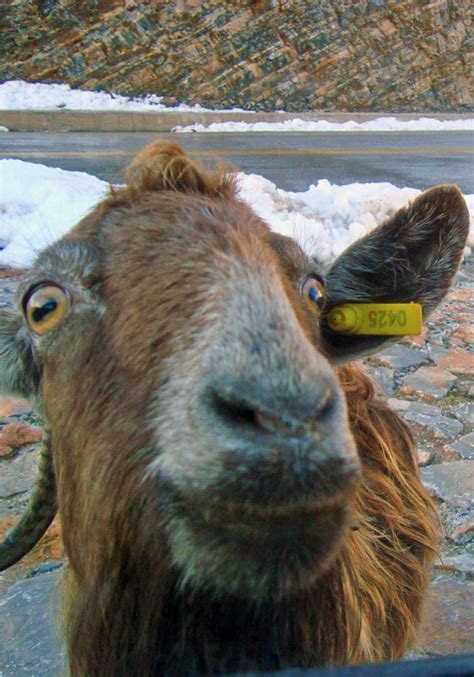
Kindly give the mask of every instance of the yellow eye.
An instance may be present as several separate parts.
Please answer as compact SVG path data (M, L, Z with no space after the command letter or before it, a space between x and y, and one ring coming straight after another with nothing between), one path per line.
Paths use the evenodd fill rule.
M42 285L33 290L27 299L25 306L25 312L26 318L30 327L36 334L41 335L45 334L56 327L69 308L69 301L67 295L61 288L51 285Z
M324 309L325 303L326 302L324 285L314 274L306 276L301 287L301 292L304 300L309 309L317 316L319 317Z

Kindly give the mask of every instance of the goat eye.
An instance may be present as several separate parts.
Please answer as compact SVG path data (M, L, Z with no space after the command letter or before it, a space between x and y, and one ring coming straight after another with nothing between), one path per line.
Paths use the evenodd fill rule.
M301 292L304 300L309 309L319 317L323 310L326 302L324 284L313 274L308 276L302 281Z
M33 332L39 335L45 334L54 328L66 313L69 307L69 301L67 295L61 288L51 285L43 285L34 289L27 298L24 306L26 318L29 325Z

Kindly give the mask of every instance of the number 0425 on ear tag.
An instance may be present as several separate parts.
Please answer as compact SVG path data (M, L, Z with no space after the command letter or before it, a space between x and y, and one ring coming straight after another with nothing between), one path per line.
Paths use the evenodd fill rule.
M329 327L334 331L346 334L369 335L384 335L388 336L405 335L419 335L422 330L422 304L414 303L347 303L335 307L328 312L327 320Z

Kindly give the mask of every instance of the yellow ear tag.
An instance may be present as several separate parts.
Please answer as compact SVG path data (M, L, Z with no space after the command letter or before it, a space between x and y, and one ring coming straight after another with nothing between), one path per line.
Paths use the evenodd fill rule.
M329 327L334 331L346 334L395 336L396 335L419 335L422 330L422 304L413 303L357 303L343 304L335 307L328 313L327 320Z

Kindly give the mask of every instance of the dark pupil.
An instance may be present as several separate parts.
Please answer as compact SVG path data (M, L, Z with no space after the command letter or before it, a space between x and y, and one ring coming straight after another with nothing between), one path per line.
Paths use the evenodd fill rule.
M319 294L317 288L315 287L311 287L309 291L309 299L310 297L311 301L316 302L318 298Z
M45 303L41 306L34 309L32 315L33 320L38 323L41 322L44 317L48 314L54 311L57 307L57 303L55 299L51 298Z

